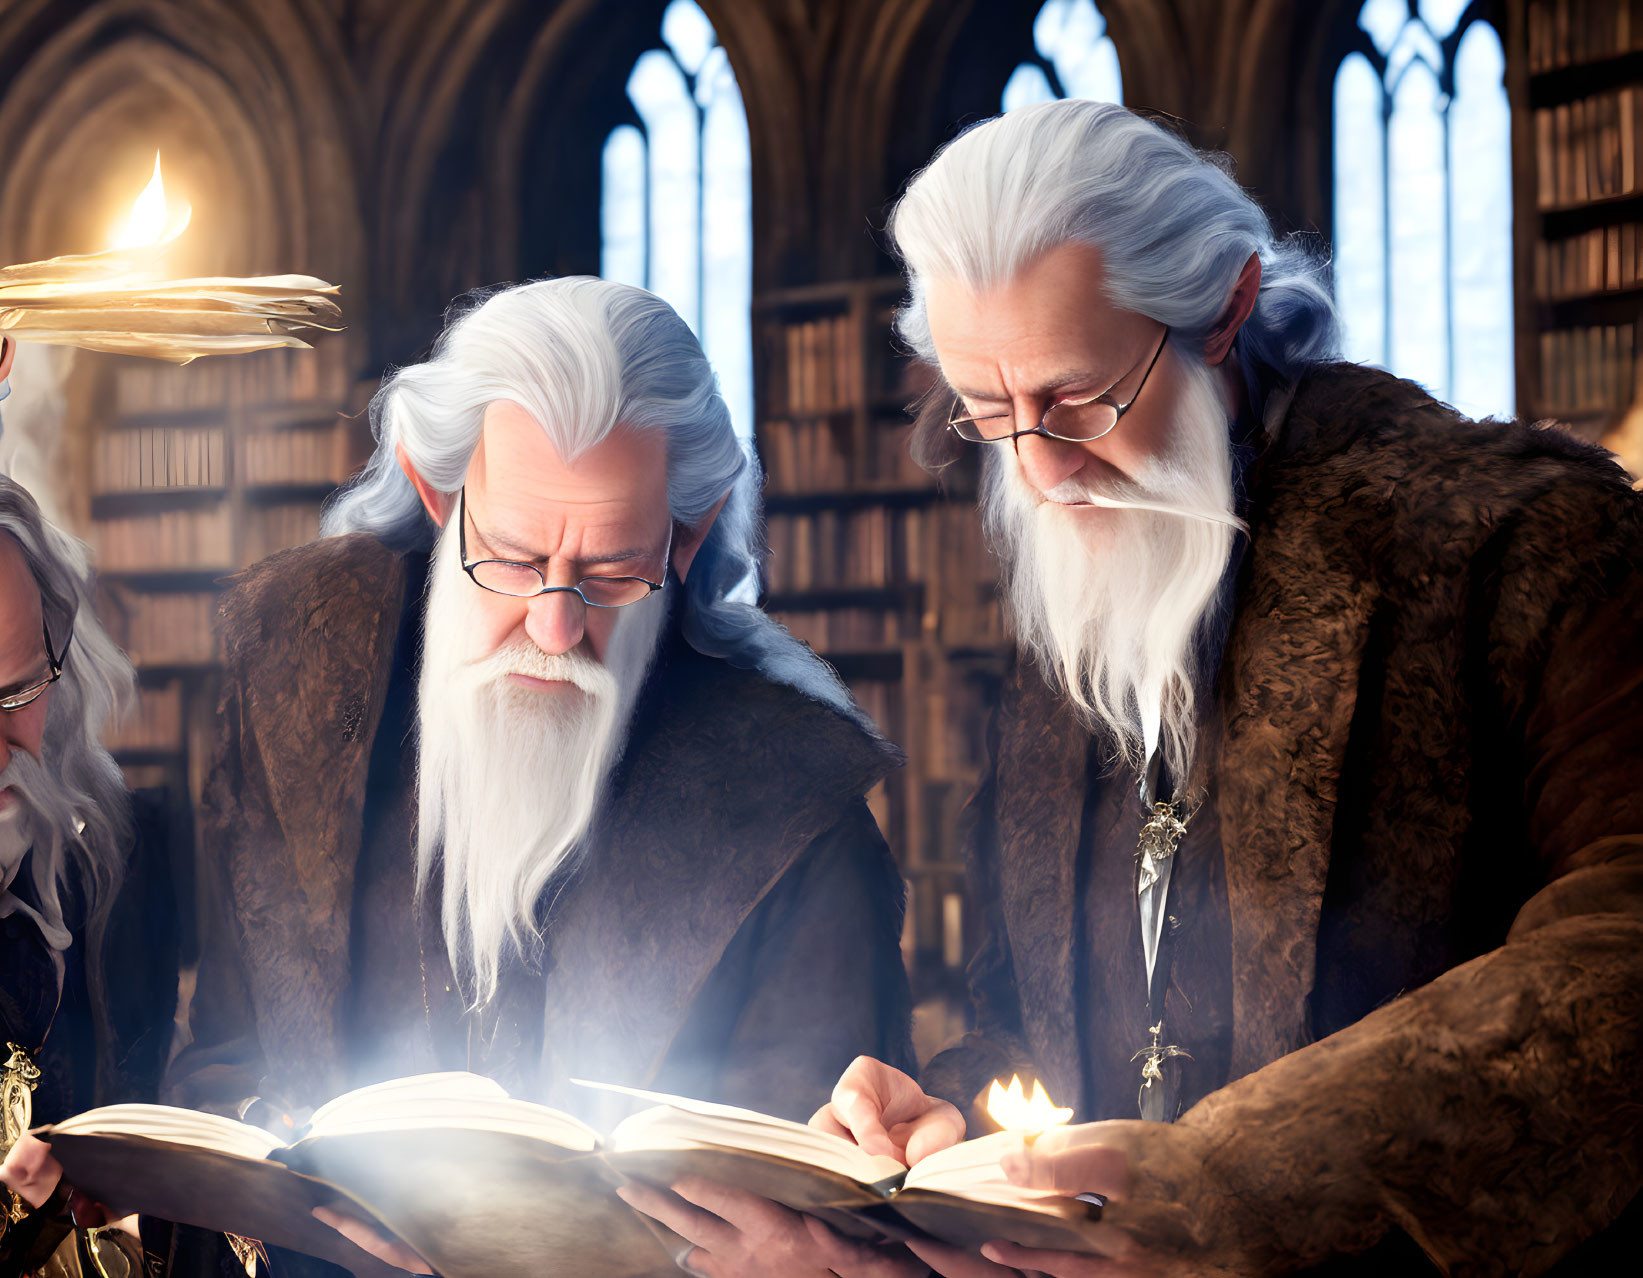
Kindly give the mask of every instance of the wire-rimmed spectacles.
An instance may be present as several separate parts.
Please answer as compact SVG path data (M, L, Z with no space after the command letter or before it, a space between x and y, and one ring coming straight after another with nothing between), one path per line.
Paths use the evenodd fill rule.
M45 677L0 698L0 712L14 713L24 709L38 699L46 689L61 677L63 666L73 638L72 623L66 637L61 658L55 652L47 626L42 622L42 631L49 670Z
M638 602L663 589L666 581L666 553L662 582L654 582L639 576L586 576L573 586L549 586L540 568L530 562L502 559L485 559L469 562L466 547L465 485L459 497L459 548L463 571L482 589L515 598L531 598L548 593L576 593L588 606L600 608L620 608Z
M1169 338L1170 330L1166 325L1161 339L1134 393L1126 403L1119 404L1110 399L1111 391L1083 400L1059 400L1049 406L1037 424L1027 429L1014 429L1014 413L961 416L964 406L962 397L956 398L948 423L948 428L967 441L981 443L1002 443L1027 435L1038 435L1065 442L1092 442L1110 433L1138 399Z

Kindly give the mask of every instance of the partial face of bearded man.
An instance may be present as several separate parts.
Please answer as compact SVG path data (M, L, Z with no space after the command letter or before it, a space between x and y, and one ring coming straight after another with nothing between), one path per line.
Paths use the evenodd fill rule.
M1167 338L1163 324L1105 301L1101 253L1090 246L1070 244L1048 251L1004 284L978 294L960 281L934 280L928 290L930 329L944 376L962 398L962 415L1014 418L1009 428L1029 430L1053 407L1101 399L1126 408L1108 434L1081 443L1026 434L1012 441L969 445L986 450L982 510L989 537L1003 563L1005 597L1018 639L1093 730L1110 740L1115 756L1140 769L1157 749L1179 784L1191 775L1206 679L1199 643L1240 526L1234 514L1227 383L1221 372Z
M71 938L63 924L57 891L57 878L66 842L74 836L75 816L69 791L44 761L46 719L55 691L49 684L25 706L12 711L0 710L0 914L20 910L35 918L53 949L65 949ZM20 546L11 536L0 532L0 697L12 697L39 687L51 672L45 642L39 589L29 571ZM8 892L32 851L32 878L43 912L10 897Z
M670 593L662 591L621 608L593 608L569 590L522 598L481 588L463 568L462 543L469 562L508 560L537 566L547 585L569 587L588 577L638 577L662 583L671 544L663 434L621 428L572 459L562 458L540 426L516 404L491 404L462 498L451 510L435 549L428 595L418 702L418 879L423 886L440 869L445 938L466 994L482 1003L493 994L508 946L527 952L536 939L535 912L544 887L578 850L600 801L664 627Z

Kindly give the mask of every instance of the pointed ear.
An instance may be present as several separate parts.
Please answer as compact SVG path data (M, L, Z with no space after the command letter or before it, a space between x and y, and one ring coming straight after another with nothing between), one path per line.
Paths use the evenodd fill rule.
M403 445L399 443L396 447L396 459L401 469L413 486L426 510L437 526L443 528L454 506L453 495L441 492L434 488L416 469Z
M1204 358L1209 365L1216 366L1225 360L1234 340L1251 313L1258 297L1262 275L1262 268L1258 254L1252 254L1241 271L1217 325L1205 341Z
M675 532L672 553L672 567L681 583L685 580L696 555L705 541L730 494L729 489L705 516L689 529L681 528Z

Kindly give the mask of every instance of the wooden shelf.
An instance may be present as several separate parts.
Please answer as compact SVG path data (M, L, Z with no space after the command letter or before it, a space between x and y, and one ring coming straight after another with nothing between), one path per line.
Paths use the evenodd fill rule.
M1643 193L1633 193L1628 195L1604 197L1572 205L1540 210L1543 239L1560 239L1622 222L1637 220L1643 221Z
M842 308L861 296L871 297L899 296L906 288L901 276L884 276L872 279L796 286L763 291L753 299L752 308L755 313L779 312L791 309L813 310L830 306Z
M216 567L184 568L158 568L150 570L114 570L97 572L98 579L108 583L128 585L134 588L159 592L192 591L216 588L219 580L238 571L232 564Z
M845 679L896 680L902 677L904 665L903 651L899 647L885 647L881 648L827 651L817 653Z
M1623 289L1605 290L1551 300L1544 300L1536 302L1537 318L1542 329L1632 323L1643 317L1643 284Z
M94 494L91 501L91 512L94 519L106 519L145 514L168 509L196 509L216 505L227 497L229 489L221 485L175 485L103 492Z
M231 412L226 405L190 408L133 410L119 412L109 427L111 433L146 428L226 426Z
M347 424L354 419L339 411L334 401L300 401L280 404L251 406L243 410L244 421L249 428L257 430L299 429L330 429Z
M245 484L242 489L247 501L258 504L304 501L322 501L338 491L342 484L337 482L317 481L292 481Z
M895 585L871 587L867 586L826 588L797 591L773 592L763 600L762 607L769 612L799 611L859 607L897 607L922 598L924 583L908 582Z
M942 493L932 485L911 487L903 485L877 486L869 484L860 487L806 492L766 492L764 509L770 514L801 513L820 509L883 506L902 508L921 506L941 499Z
M1586 62L1533 73L1528 78L1529 105L1535 109L1558 105L1643 81L1643 50L1634 50Z

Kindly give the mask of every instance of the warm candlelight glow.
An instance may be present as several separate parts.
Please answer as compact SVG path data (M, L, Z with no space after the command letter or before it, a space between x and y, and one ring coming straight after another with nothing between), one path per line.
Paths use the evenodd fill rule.
M1051 1127L1067 1123L1073 1115L1073 1109L1056 1107L1048 1096L1041 1083L1035 1080L1030 1100L1026 1095L1019 1076L1013 1076L1007 1089L996 1080L991 1083L986 1104L988 1115L1004 1130L1034 1135L1040 1134Z
M168 216L168 207L162 178L160 156L157 151L154 169L151 179L136 199L123 225L116 228L110 246L117 250L144 247L173 239L185 229L191 216L191 207L183 202L177 212Z

